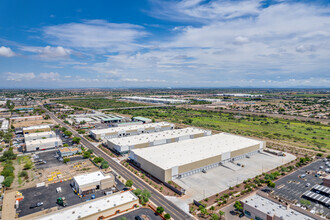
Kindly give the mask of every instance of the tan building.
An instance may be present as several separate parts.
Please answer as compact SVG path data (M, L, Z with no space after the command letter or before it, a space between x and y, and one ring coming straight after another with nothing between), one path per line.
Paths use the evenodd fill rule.
M36 132L42 132L51 131L50 125L39 125L37 126L32 126L23 128L23 134L35 133Z
M224 163L244 158L257 153L265 147L266 142L231 134L225 133L221 133L219 134L192 139L148 148L138 149L133 149L130 154L130 159L147 172L162 181L167 182L170 180L187 176L209 169L216 167Z
M119 138L115 138L107 139L106 143L107 147L115 151L120 154L124 154L134 149L137 149L149 147L165 144L177 142L190 139L211 135L211 130L205 130L197 128L189 127L189 128L169 130L165 131L150 133L131 136Z
M98 129L90 130L90 134L93 138L97 140L113 138L122 137L132 135L136 135L144 133L149 133L162 131L174 129L175 125L170 123L164 122L160 122L158 123L152 123L139 125L135 125L123 127L114 127L103 129Z
M121 192L98 198L85 202L72 206L67 207L56 211L50 212L42 211L29 215L19 218L21 220L50 220L81 219L85 220L106 219L110 219L114 218L121 213L131 210L139 206L139 202L138 197L134 195L131 191L127 191Z
M96 172L75 176L72 181L72 185L73 187L79 194L84 195L95 192L97 190L101 190L109 188L115 186L115 177L111 174L107 174L106 176L103 172L99 171L96 171Z

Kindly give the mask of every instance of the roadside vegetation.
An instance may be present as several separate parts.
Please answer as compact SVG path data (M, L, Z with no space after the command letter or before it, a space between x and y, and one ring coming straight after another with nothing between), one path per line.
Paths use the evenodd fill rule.
M63 104L71 106L86 108L95 109L118 108L123 107L127 107L144 106L144 104L139 103L135 103L120 101L114 99L98 98L92 98L90 99L66 99L56 100L57 103Z
M215 112L203 110L197 110L178 108L169 108L167 109L149 109L119 110L115 112L135 116L143 116L159 120L169 121L175 123L182 123L190 126L194 126L226 132L247 136L262 138L266 138L272 140L285 142L297 146L325 152L330 149L330 125L323 125L317 122L305 122L267 117L245 115L243 116L238 114Z

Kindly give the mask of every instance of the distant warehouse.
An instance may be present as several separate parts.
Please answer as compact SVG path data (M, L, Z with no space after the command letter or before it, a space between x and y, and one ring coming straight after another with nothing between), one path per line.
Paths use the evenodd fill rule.
M157 123L152 123L139 125L135 125L123 127L114 127L103 129L95 129L90 131L90 135L95 139L98 140L106 138L114 138L126 136L131 135L135 135L145 133L157 132L161 131L174 129L174 124L172 124L165 122L161 122Z
M32 134L26 133L24 136L25 141L29 141L34 140L43 139L56 137L56 134L55 133L51 131L46 131L48 132L44 132L30 133Z
M32 126L23 128L23 133L25 134L29 133L42 132L47 131L51 131L50 125L40 125L36 126Z
M176 99L161 98L145 97L130 96L128 97L122 97L121 99L125 100L141 102L153 103L168 104L182 104L190 102L188 101L190 100Z
M265 147L265 142L226 133L221 133L215 135L192 139L174 143L147 148L139 149L133 149L130 154L130 159L134 161L143 169L160 180L166 182L170 180L187 176L218 166L226 162L237 160L255 154Z
M53 137L53 138L40 139L27 141L25 142L26 146L26 151L33 151L49 149L58 147L62 146L62 141L61 139L57 137Z
M196 128L185 128L183 129L179 129L152 133L126 137L121 138L117 138L107 139L106 143L107 147L121 154L127 153L133 149L144 148L158 145L171 143L191 139L211 135L211 131L207 130L204 130Z

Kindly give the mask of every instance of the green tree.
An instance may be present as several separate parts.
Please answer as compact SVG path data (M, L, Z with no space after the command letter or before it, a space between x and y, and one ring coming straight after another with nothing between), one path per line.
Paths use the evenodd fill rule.
M158 212L156 213L162 214L164 212L164 208L160 206L158 206L156 210Z
M64 132L65 136L71 137L72 136L72 132L70 131L66 131Z
M298 202L302 205L307 206L311 205L311 202L307 200L302 199Z
M94 163L101 163L104 159L101 157L96 157L93 159Z
M3 186L10 187L14 179L14 177L12 176L7 176L4 181L3 183L5 185Z
M70 162L70 158L65 158L64 157L63 162L66 163Z
M224 217L225 212L224 212L220 210L219 211L220 218L222 218L223 215Z
M80 138L78 137L73 137L72 142L78 144L80 143Z
M126 181L126 182L125 186L130 187L132 187L133 183L133 181L129 179Z
M220 219L218 215L217 214L213 214L211 217L212 220L219 220Z
M108 168L109 167L109 163L108 162L104 160L104 161L101 162L101 168L104 169Z
M84 152L83 157L84 158L90 158L91 157L91 153L87 151L88 152Z
M139 197L141 195L142 191L142 190L138 188L134 190L133 193L137 196Z
M28 161L24 166L24 170L28 170L32 168L33 166L33 165L32 161Z
M166 213L164 216L165 219L170 219L171 217L169 213Z
M241 202L237 201L236 200L234 206L237 210L242 211L243 209Z

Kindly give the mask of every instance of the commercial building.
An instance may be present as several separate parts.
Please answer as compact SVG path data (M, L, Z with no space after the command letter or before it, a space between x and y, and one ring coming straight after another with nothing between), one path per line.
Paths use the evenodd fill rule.
M55 132L51 131L46 131L48 132L44 132L30 133L30 134L28 133L24 134L24 137L25 141L29 141L34 140L50 138L56 137L56 136Z
M112 127L125 127L135 125L141 125L144 123L140 121L134 121L132 122L128 122L118 123L112 124Z
M263 193L258 193L242 200L241 202L243 206L243 211L246 217L250 219L261 220L287 220L285 219L292 220L307 220L322 219L319 217L314 215L307 211L294 206L291 207L280 204L273 199L267 197Z
M182 104L190 102L188 101L190 100L175 99L161 98L143 97L132 96L128 97L122 97L121 99L130 101L143 102L152 103L169 104Z
M183 129L178 129L159 132L138 135L120 138L116 138L108 139L106 142L107 147L115 151L120 154L124 154L129 152L130 150L142 148L150 147L158 145L171 143L185 140L190 139L211 135L211 130L204 130L196 128L185 128Z
M60 138L56 137L51 137L53 138L39 139L35 140L25 141L26 149L27 152L33 151L44 150L59 147L63 146L62 145L62 141Z
M127 191L109 195L98 198L82 203L52 212L42 215L38 213L26 216L18 219L25 220L35 219L42 220L59 220L57 219L66 220L81 219L86 220L105 219L109 219L116 216L118 214L134 208L138 207L139 203L138 197L130 191Z
M93 113L89 114L78 114L70 115L68 116L69 120L69 121L74 122L79 124L82 122L91 123L89 124L100 123L120 123L126 121L126 118L121 116L108 114L96 113Z
M9 128L9 121L5 119L3 120L2 121L0 130L5 131L3 132L7 132Z
M135 122L150 123L152 122L152 120L148 118L137 116L139 117L133 117L133 121Z
M72 184L71 184L74 189L81 195L84 195L95 192L97 190L101 190L109 188L115 186L115 178L112 174L108 174L106 175L100 171L95 172L81 175L73 177Z
M241 159L259 152L265 147L265 142L240 136L224 133L192 139L148 148L138 149L133 149L130 153L130 159L147 172L162 181L166 182L177 178L181 178L187 176L215 167L227 162Z
M157 132L161 131L174 129L174 124L172 124L165 122L161 122L157 123L152 123L148 124L136 125L124 127L114 127L103 129L98 129L90 130L90 134L94 139L98 140L108 138L106 139L111 138L122 137L130 135L135 135L145 133Z
M216 94L216 96L225 96L240 97L263 97L263 95L259 94L252 94L236 93L226 93L222 94Z
M32 126L23 128L23 134L33 133L38 132L42 132L51 131L50 125L39 125L37 126Z
M78 148L69 147L66 147L58 149L58 155L61 157L71 156L77 154L79 152L80 152L82 151Z

